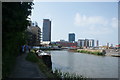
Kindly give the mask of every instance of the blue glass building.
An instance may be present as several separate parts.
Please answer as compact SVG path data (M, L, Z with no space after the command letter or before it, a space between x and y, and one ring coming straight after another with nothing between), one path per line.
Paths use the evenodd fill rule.
M75 34L73 33L69 33L69 42L75 42Z
M43 41L51 41L51 21L48 19L43 19Z

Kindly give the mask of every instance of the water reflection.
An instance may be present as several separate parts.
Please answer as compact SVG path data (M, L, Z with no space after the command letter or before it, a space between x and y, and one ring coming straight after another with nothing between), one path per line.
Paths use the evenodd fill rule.
M72 73L81 74L87 77L94 78L117 78L118 76L118 58L116 57L105 57L92 55L79 53L75 53L66 51L49 51L51 52L52 66L53 71L55 68L60 69L64 72L68 72Z
M74 54L69 53L68 56L68 65L71 69L72 72L74 68L74 60L73 62L74 58Z

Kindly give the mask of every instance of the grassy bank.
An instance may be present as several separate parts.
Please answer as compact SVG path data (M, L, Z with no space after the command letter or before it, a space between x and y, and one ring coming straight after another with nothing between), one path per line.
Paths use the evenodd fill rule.
M106 55L101 52L97 51L91 52L93 51L83 50L77 50L77 52L84 53L86 53L91 54L105 56L103 55Z
M42 60L43 59L39 59L36 55L37 54L35 54L31 52L32 53L28 53L28 56L27 54L26 60L33 62L37 64L38 64L39 67L41 71L45 74L47 78L58 78L56 80L63 78L66 80L70 80L68 79L73 80L85 80L85 77L81 76L82 75L79 76L75 74L71 74L67 72L65 73L66 72L61 72L61 71L56 69L54 72L47 67Z
M46 66L42 60L43 59L38 58L36 54L32 52L31 53L27 53L29 54L27 55L26 60L36 63L39 67L42 72L46 75L46 77L50 78L54 78L53 74L51 73L52 71Z

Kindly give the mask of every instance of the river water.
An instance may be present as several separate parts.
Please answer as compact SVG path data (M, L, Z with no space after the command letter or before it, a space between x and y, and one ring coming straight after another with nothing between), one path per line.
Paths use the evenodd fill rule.
M103 56L99 56L93 55L82 53L71 52L63 50L64 51L50 51L51 55L52 64L52 68L53 70L58 69L59 69L63 72L65 72L74 73L78 75L82 75L89 78L118 78L118 57Z

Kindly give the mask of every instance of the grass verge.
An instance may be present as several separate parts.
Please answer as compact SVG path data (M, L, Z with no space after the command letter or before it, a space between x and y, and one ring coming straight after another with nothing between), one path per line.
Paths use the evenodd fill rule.
M96 51L96 52L89 51L85 50L77 50L77 52L84 53L86 53L91 54L104 56L105 55L101 52Z
M28 54L26 58L26 60L36 63L39 67L41 71L45 74L47 78L54 78L54 75L52 74L52 70L51 70L46 66L42 60L43 59L38 58L36 54L31 52L29 53Z

